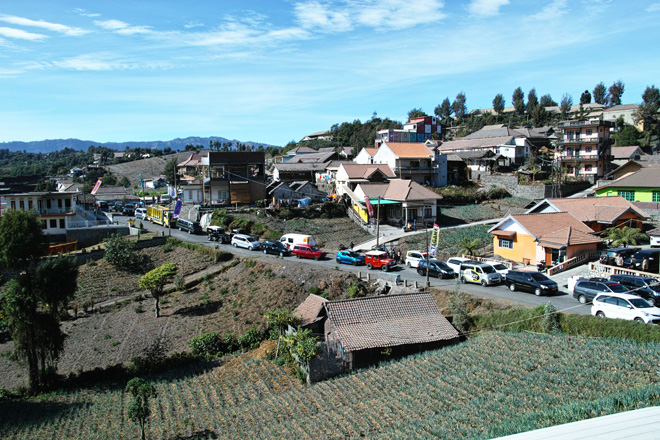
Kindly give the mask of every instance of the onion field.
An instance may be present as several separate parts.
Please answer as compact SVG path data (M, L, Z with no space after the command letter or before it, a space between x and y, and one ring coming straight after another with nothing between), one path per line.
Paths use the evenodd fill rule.
M249 359L246 355L225 357L222 365L209 370L194 367L151 378L159 392L153 403L147 439L205 438L242 439L342 439L348 438L393 439L443 438L450 439L484 439L660 403L660 387L657 374L660 344L642 344L626 341L558 335L488 332L452 347L427 352L310 386L302 386L282 368L269 361ZM129 397L123 393L124 384L110 384L103 388L79 390L19 401L0 401L0 439L116 439L137 437L137 427L124 419Z

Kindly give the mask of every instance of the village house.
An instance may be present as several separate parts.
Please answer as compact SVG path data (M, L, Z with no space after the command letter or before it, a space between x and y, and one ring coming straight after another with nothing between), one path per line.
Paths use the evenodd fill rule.
M424 116L413 118L403 126L403 129L389 129L379 130L376 135L375 145L378 147L386 142L403 143L412 143L423 142L432 138L435 133L438 139L442 137L442 126L439 120L434 116Z
M374 154L378 151L378 148L362 148L355 157L353 161L358 164L369 164L373 163L373 158Z
M365 367L386 359L407 355L431 349L436 349L459 341L460 336L458 332L441 313L431 294L427 292L372 296L355 299L322 302L325 312L324 333L328 359L336 359L341 362L343 372L348 372L358 368ZM315 318L313 311L307 315L313 320L323 318L319 313Z
M547 213L536 214L508 215L488 231L493 237L493 250L494 254L504 259L529 265L543 264L550 266L584 254L596 253L598 244L604 240L594 235L594 231L574 216L565 212Z
M445 155L438 153L436 148L430 147L423 143L407 143L383 142L371 159L373 164L387 164L392 170L398 178L412 180L418 183L438 187L445 186L447 182L447 159Z
M568 212L581 221L597 233L609 228L627 226L642 229L643 222L651 217L642 210L623 198L616 196L606 197L544 199L528 210L525 214Z
M396 178L394 173L387 164L360 164L350 163L348 164L342 164L337 171L335 183L336 185L336 193L340 195L344 194L347 189L352 191L359 183L382 183L390 180Z
M202 199L204 203L214 203L221 201L233 204L249 204L266 198L265 156L263 152L223 152L209 151L207 156L202 156L203 178Z
M618 195L631 202L635 202L656 203L660 202L660 167L649 167L642 168L632 174L626 175L602 187L596 188L595 193L598 198Z
M568 176L579 179L583 179L594 183L609 171L609 163L611 155L610 129L615 124L595 118L587 120L565 121L559 122L558 126L561 131L561 136L559 140L560 160L561 166L566 168Z

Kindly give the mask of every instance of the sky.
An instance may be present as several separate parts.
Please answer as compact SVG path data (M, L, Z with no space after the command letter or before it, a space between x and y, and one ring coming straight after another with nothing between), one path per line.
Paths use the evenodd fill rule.
M448 96L451 102L459 92L465 92L468 110L491 107L494 96L500 92L510 106L513 90L520 86L526 94L533 87L539 97L549 93L557 103L568 93L576 104L582 92L602 82L608 87L619 79L625 84L623 103L639 103L645 87L660 84L660 47L657 43L660 1L614 0L480 0L462 1L420 0L295 0L231 1L121 0L77 1L28 0L0 4L0 142L74 138L104 142L150 141L199 136L214 136L281 146L345 121L368 121L374 114L405 122L408 111L419 107L429 115Z

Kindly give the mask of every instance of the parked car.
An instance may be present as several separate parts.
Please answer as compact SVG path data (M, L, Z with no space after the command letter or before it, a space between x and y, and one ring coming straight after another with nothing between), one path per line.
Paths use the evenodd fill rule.
M280 238L280 242L281 242L289 248L293 248L298 244L304 244L313 246L317 245L311 235L303 234L290 233L284 235Z
M509 267L502 263L492 261L490 262L483 262L490 265L494 268L497 273L499 273L503 280L507 279L506 278L506 274L510 271Z
M428 262L428 273L429 277L433 276L439 278L453 278L457 275L452 268L444 262L434 259L430 259ZM424 259L419 261L417 269L417 273L422 276L426 276L427 270L427 261Z
M592 301L599 293L624 293L628 291L626 287L618 283L610 281L597 281L584 279L576 281L573 291L573 297L578 300L582 305Z
M282 243L278 241L268 240L261 243L261 246L264 254L273 254L278 255L282 257L291 255L292 251L288 248Z
M325 258L326 252L319 249L316 246L308 244L298 244L293 247L292 254L299 258L312 258L318 260Z
M388 271L396 266L396 262L394 259L390 258L388 253L383 251L377 250L366 252L365 257L365 262L368 269L379 268L383 271Z
M197 234L203 232L200 224L196 221L190 219L182 218L178 218L176 224L179 230L188 232L190 234Z
M615 265L618 256L622 256L624 260L628 259L630 257L642 248L636 247L618 247L616 248L611 248L603 250L600 255L600 262L606 264Z
M244 234L235 234L231 239L231 243L234 247L238 248L238 247L247 249L251 251L261 249L261 245L258 240L251 236Z
M355 266L360 265L365 265L365 257L357 252L349 250L342 250L337 252L336 257L336 262L338 263L351 264Z
M658 261L660 257L660 249L645 249L637 252L631 257L625 261L624 265L632 269L642 271L642 264L644 259L647 258L649 266L646 272L652 272L657 273L659 268Z
M459 272L459 276L461 283L477 283L486 286L498 284L502 283L502 278L500 274L496 272L492 265L479 262L474 263L466 262L461 264L461 271Z
M127 203L123 206L122 211L122 213L123 215L134 216L136 208L136 205L133 203Z
M119 201L116 201L112 204L111 209L114 212L123 213L123 202Z
M135 218L138 219L146 219L146 208L136 208L134 214Z
M514 270L510 270L507 274L505 283L512 292L517 290L531 292L537 296L555 294L558 292L558 287L557 283L551 280L546 276L540 273L536 272Z
M466 263L479 263L478 261L463 257L452 257L447 260L446 264L449 265L456 274L460 274L461 266L461 264Z
M642 298L635 295L624 293L610 293L599 293L593 300L591 310L591 314L598 317L604 317L631 320L647 323L660 324L660 309L654 306Z
M617 282L623 285L629 289L629 293L637 295L643 298L652 305L660 304L660 283L658 279L653 277L643 277L639 276L615 274L610 276L610 281Z
M218 226L207 226L207 237L209 241L216 241L220 243L226 244L231 242L231 237L225 233L225 228Z
M420 260L426 260L428 254L429 253L415 250L407 251L405 258L405 263L408 268L418 268Z
M609 281L609 279L605 277L600 277L588 276L576 275L578 276L573 276L569 277L567 286L568 290L571 294L574 292L574 288L577 281L582 280L601 281L605 282Z

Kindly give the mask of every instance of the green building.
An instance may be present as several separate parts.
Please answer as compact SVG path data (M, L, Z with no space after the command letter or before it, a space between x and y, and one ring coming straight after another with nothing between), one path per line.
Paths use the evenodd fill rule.
M609 185L597 188L595 191L597 197L616 196L620 196L631 202L660 202L660 167L643 168L632 174L620 178L614 181Z

